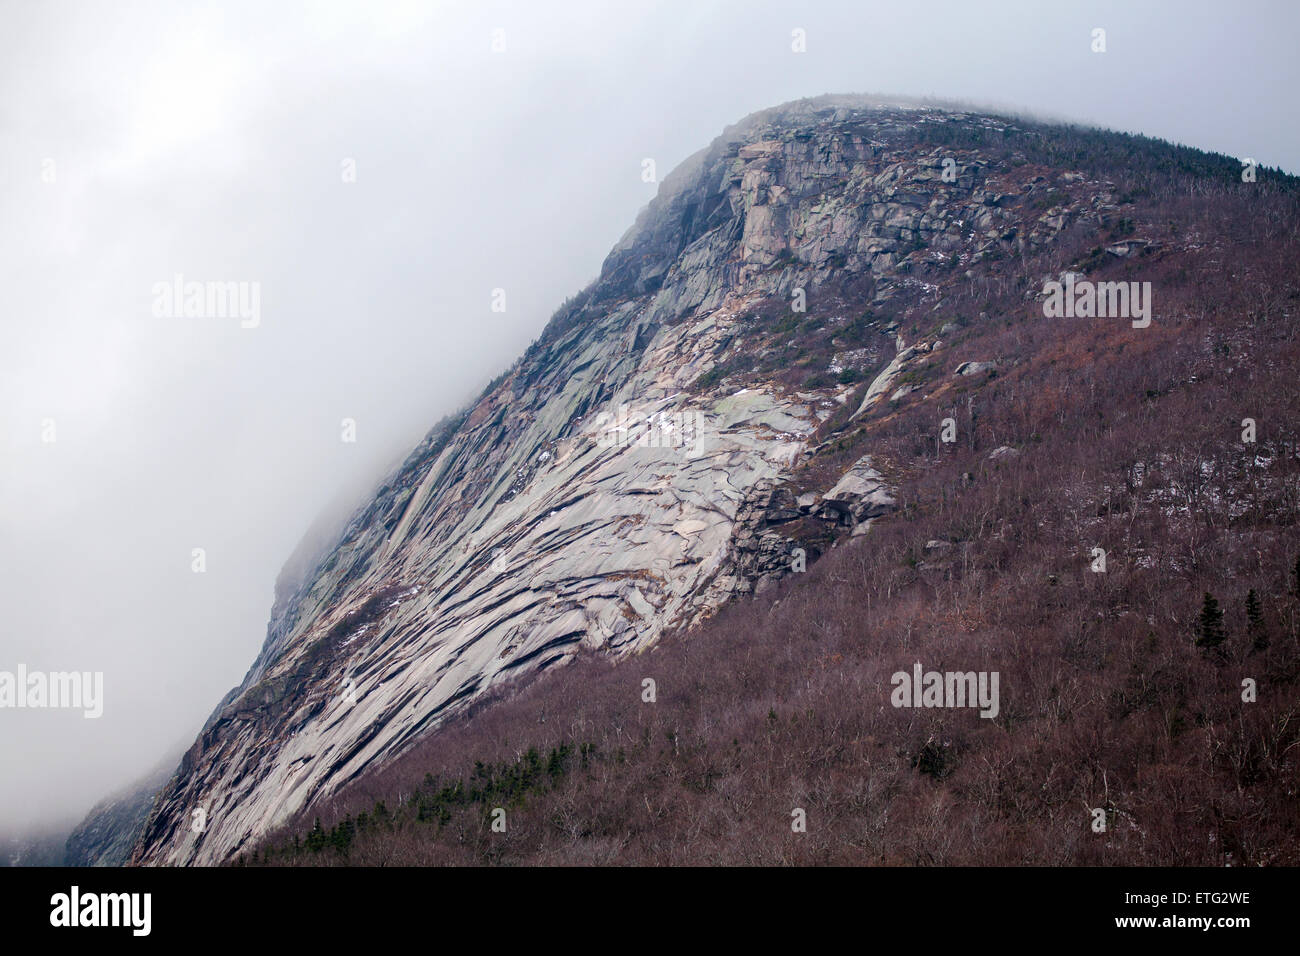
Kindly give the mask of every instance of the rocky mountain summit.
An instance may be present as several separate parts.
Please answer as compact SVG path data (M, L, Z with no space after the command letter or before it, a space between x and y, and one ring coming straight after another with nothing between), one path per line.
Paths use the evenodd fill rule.
M213 864L229 860L278 824L402 751L495 686L529 677L588 651L620 657L644 650L668 630L692 627L731 599L791 574L900 506L888 461L842 441L844 429L913 401L988 380L1007 367L999 355L963 355L953 374L933 374L998 282L997 263L1036 267L1045 249L1069 263L1093 255L1092 263L1164 254L1122 211L1127 198L1093 170L1073 168L1067 138L1054 129L968 111L827 96L757 113L731 128L673 172L605 262L599 279L559 310L536 344L468 409L438 424L328 546L304 548L281 578L264 647L240 686L223 701L156 800L135 845L134 863Z

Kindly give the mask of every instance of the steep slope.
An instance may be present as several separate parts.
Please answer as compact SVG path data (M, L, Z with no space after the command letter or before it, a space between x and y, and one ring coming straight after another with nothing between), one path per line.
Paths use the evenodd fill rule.
M48 867L65 865L64 850L67 828L56 826L51 830L19 836L0 838L0 867Z
M1101 229L1085 221L1034 256L986 260L957 271L926 255L910 273L934 289L915 301L893 300L875 320L920 345L942 334L942 348L905 348L862 394L823 427L829 437L772 490L786 504L763 511L765 531L805 544L838 533L815 565L612 667L599 654L488 696L391 763L371 769L238 857L246 865L787 864L1257 866L1300 863L1300 388L1300 183L1274 174L1250 183L1235 164L1129 138L1055 131L1039 147L1017 136L1010 147L1028 160L1052 148L1080 169L1115 178L1121 208ZM862 536L813 521L822 480L868 452L898 503ZM1068 269L1092 280L1151 282L1151 321L1045 315L1043 281ZM925 671L997 675L997 707L897 706L897 675L909 681L918 662ZM731 365L732 382L762 373L759 348ZM846 488L870 477L851 468Z
M282 582L262 654L210 721L157 801L133 856L141 863L213 863L228 860L274 826L411 746L423 734L505 680L521 680L587 650L623 655L649 647L664 631L697 623L728 599L789 572L796 544L813 556L896 506L888 480L863 446L848 447L835 433L890 400L901 400L958 327L913 321L904 334L893 316L937 308L942 284L949 317L1007 291L994 266L1012 258L1024 269L1069 263L1110 229L1123 244L1097 254L1115 262L1157 247L1125 226L1118 189L1095 169L1073 169L1081 135L961 111L883 106L858 99L826 98L765 111L745 120L677 169L606 261L600 279L559 312L530 351L465 413L440 424L352 520L337 545ZM1129 156L1223 176L1227 161L1128 143ZM993 364L962 366L963 375L987 375Z
M175 755L142 778L123 790L99 802L66 838L61 866L104 867L121 866L128 862L153 807L155 797L171 777L175 764Z

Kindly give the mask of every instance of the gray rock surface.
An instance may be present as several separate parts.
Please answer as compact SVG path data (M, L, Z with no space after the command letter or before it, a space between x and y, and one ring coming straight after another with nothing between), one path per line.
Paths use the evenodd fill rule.
M240 685L223 700L154 803L132 856L137 863L219 863L237 854L270 829L401 751L490 688L560 664L585 649L620 656L647 649L666 629L689 625L787 569L794 544L782 529L801 520L821 520L858 533L895 505L881 474L863 457L820 497L794 497L780 481L813 447L815 427L848 393L835 388L809 396L769 381L737 390L696 387L701 377L740 353L747 314L757 303L852 274L868 284L864 300L880 307L913 290L906 264L922 251L970 260L1014 253L1064 227L1076 213L1064 206L1027 221L975 151L915 146L913 132L933 122L1000 136L1010 121L949 110L883 106L862 98L823 97L753 114L677 168L606 260L599 279L559 312L529 351L470 408L438 425L339 533L305 543L280 579L263 649ZM873 380L853 417L867 416L923 347L905 348L899 338L897 355ZM956 181L943 180L944 160L956 152Z
M887 513L895 504L882 475L872 467L870 456L862 456L823 497L822 506L824 515L838 519L842 524L856 525Z

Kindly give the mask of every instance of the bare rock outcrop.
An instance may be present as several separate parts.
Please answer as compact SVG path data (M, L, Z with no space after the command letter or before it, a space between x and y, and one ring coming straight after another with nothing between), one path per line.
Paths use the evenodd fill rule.
M742 389L725 388L724 364L748 357L754 304L851 278L875 307L926 291L907 272L921 254L957 265L1025 250L1081 216L1104 214L1067 203L1032 215L978 149L927 143L927 129L958 130L947 142L975 142L1016 128L1007 120L960 111L884 105L860 98L824 97L766 111L743 120L675 170L606 260L599 279L558 312L530 350L469 408L439 424L328 544L306 546L280 581L264 647L242 683L223 700L154 803L132 858L139 863L217 863L231 858L271 828L393 756L490 688L561 664L584 649L622 656L648 648L666 629L688 626L732 598L788 572L799 538L786 531L804 519L856 534L895 505L884 478L864 456L828 488L796 493L784 485L791 469L817 451L817 430L849 393L833 381L796 391L758 373ZM900 342L851 417L866 416L928 344L904 348Z

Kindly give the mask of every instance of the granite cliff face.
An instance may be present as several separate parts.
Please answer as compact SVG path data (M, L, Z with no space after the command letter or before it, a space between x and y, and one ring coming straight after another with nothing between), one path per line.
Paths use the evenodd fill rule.
M402 750L495 684L536 674L585 650L625 656L648 647L667 629L690 626L731 597L791 571L799 547L814 554L896 506L886 476L869 457L838 463L831 453L834 426L903 393L908 366L943 348L942 334L904 343L890 322L853 304L888 310L924 302L935 288L913 275L919 262L941 262L955 275L987 259L1025 254L1079 221L1103 224L1115 207L1107 186L1065 169L987 159L979 145L1018 131L1008 120L940 109L883 106L858 99L823 98L766 111L737 124L675 171L607 259L598 280L559 311L537 343L468 410L439 424L326 548L306 547L281 578L265 644L243 683L224 700L157 799L135 847L134 863L220 864L278 823Z
M61 865L92 867L122 866L130 860L136 842L152 810L155 797L171 777L175 759L174 753L171 759L161 764L143 778L122 791L99 802L66 838Z

